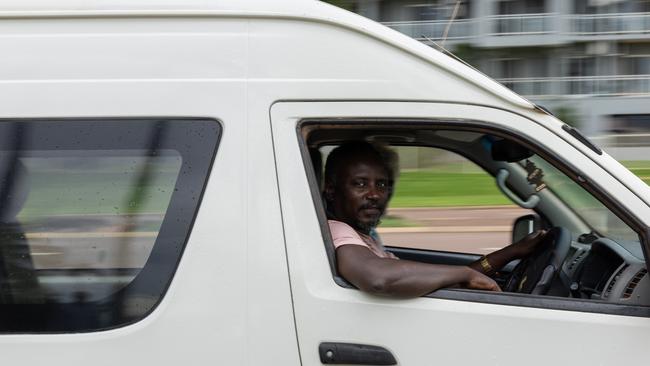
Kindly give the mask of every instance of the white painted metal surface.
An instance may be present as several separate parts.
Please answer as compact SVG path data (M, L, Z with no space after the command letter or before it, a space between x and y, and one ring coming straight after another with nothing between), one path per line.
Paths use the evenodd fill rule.
M389 349L403 365L425 364L432 362L443 364L463 364L519 365L524 362L529 365L546 365L557 362L580 365L617 363L621 356L621 347L626 350L625 361L643 363L650 354L643 350L643 337L650 332L650 319L467 302L428 298L397 300L375 297L335 285L329 270L322 236L311 198L295 132L300 119L315 118L347 119L356 117L382 119L397 116L416 119L481 121L498 128L505 128L556 152L575 165L588 176L602 183L612 197L621 197L621 203L649 225L650 208L582 152L566 143L553 132L534 122L509 112L486 107L442 103L372 102L327 103L307 102L302 103L277 103L272 110L272 121L277 150L278 170L284 222L290 228L285 231L295 310L303 364L318 365L316 346L323 341L342 341L354 343L380 345ZM546 351L538 351L541 345Z
M607 156L600 157L567 136L558 121L533 109L530 103L472 69L394 31L357 16L316 1L124 1L64 1L12 1L0 3L0 119L36 117L51 118L176 116L217 118L224 125L221 142L194 228L169 291L153 313L138 323L113 330L84 334L0 335L0 350L4 361L21 364L54 363L70 365L156 364L317 365L316 347L319 341L356 341L384 346L395 352L401 364L423 365L435 356L444 364L515 364L521 351L530 359L530 346L552 341L554 352L544 352L531 363L585 361L587 355L604 364L614 363L617 349L600 344L608 333L637 349L625 359L640 362L648 358L641 341L650 331L647 319L426 299L404 301L374 298L333 284L298 148L295 124L302 117L444 117L481 119L519 131L568 157L606 187L614 198L650 225L649 188ZM283 103L294 100L318 100L310 103ZM474 344L472 353L465 352L469 339ZM477 329L493 329L488 338ZM575 352L575 339L580 339L581 352Z

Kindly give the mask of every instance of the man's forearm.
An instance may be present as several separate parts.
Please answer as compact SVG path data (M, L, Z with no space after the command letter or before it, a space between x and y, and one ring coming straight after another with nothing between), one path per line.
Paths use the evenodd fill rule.
M469 267L482 273L488 275L492 274L494 271L498 271L512 260L520 258L520 254L517 250L512 244L501 249L491 253L480 259L471 263ZM480 263L484 258L487 259L487 265Z
M378 257L364 247L355 245L346 245L337 249L338 269L340 274L347 280L363 291L371 293L401 297L412 297L421 296L441 288L457 285L478 289L493 290L500 290L493 280L466 266L436 265L405 260L398 260Z
M439 289L457 285L463 285L470 281L472 269L465 266L459 266L437 265L401 260L398 261L386 259L380 259L383 263L377 265L377 271L382 273L377 273L373 274L374 279L372 288L368 289L372 292L391 296L408 297L413 297L425 295Z

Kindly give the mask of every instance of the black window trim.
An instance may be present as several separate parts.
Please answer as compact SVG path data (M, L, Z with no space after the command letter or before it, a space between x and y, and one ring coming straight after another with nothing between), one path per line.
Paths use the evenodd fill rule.
M214 123L216 127L211 154L206 159L204 179L196 193L196 202L194 211L187 221L187 231L178 248L179 253L174 262L170 267L170 276L161 288L160 295L151 307L136 318L121 322L114 325L108 326L79 329L37 330L6 330L0 327L0 334L59 334L82 333L91 333L110 330L125 327L142 321L155 311L165 298L173 280L194 227L206 189L210 181L212 171L225 129L223 121L214 117L184 116L139 116L135 117L123 116L112 117L108 116L100 117L58 117L18 118L0 118L0 124L43 123L51 124L60 123L73 123L77 122L88 123L96 122L101 123L130 123L147 122L153 125L157 123L168 123L173 122L182 123L203 122ZM27 307L29 311L37 310L38 305L28 305L18 304L12 305L0 304L0 307L7 306L18 306ZM182 169L185 165L184 158L178 175L182 175ZM170 198L170 208L174 200L174 193ZM156 247L155 243L147 263L148 263ZM137 281L137 277L126 287ZM164 221L160 233L164 226ZM146 265L141 270L145 270Z

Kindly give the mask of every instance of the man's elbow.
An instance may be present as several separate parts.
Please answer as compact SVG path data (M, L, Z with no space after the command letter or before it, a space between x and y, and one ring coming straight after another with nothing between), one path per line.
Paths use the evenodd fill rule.
M349 272L344 269L340 269L341 276L356 287L363 292L374 294L390 294L390 280L384 276L380 275L371 275L367 272Z
M409 287L404 285L401 281L382 276L376 276L356 285L359 289L367 293L378 295L394 297L414 297L422 294L414 292Z
M381 295L391 295L391 290L390 281L385 278L373 278L366 281L359 285L359 289L365 292Z

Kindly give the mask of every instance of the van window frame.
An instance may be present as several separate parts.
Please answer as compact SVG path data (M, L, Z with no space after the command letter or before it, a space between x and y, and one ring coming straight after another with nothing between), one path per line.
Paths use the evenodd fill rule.
M335 258L335 251L326 218L307 144L311 126L326 127L331 129L352 127L356 130L377 128L386 129L391 127L389 123L394 123L393 128L406 130L412 128L449 129L487 133L504 138L513 138L543 158L600 201L633 230L638 234L643 252L646 267L650 269L647 245L650 241L650 228L645 226L634 214L610 198L598 183L578 178L580 169L564 158L538 145L533 141L504 126L498 126L478 120L422 118L365 118L353 117L343 121L339 118L306 118L299 120L296 126L296 134L314 205L334 282L344 288L355 288L337 273ZM596 300L513 293L497 293L466 289L441 289L422 297L484 303L500 305L595 313L641 317L650 317L650 306L612 303Z
M48 321L47 317L43 318L43 327L31 326L26 327L6 325L19 322L7 323L0 318L0 334L42 334L83 333L103 331L127 326L145 319L158 307L165 297L177 270L193 228L212 170L222 137L224 127L222 121L214 118L194 117L156 117L46 118L1 118L0 124L13 124L19 128L31 125L43 129L55 129L61 126L74 130L75 125L81 130L93 125L101 127L104 131L109 127L118 127L127 129L126 135L139 128L163 128L168 127L170 132L181 132L182 138L170 138L156 144L152 152L155 156L155 151L176 148L182 160L176 181L163 221L148 259L133 280L104 303L86 303L0 304L0 311L10 318L15 317L20 319L43 312L60 317L55 321ZM135 315L122 315L110 324L97 324L92 320L66 321L62 315L71 315L69 306L88 305L86 311L92 312L95 307L118 304L129 307L129 297L125 294L131 286L137 286L139 290L134 293L140 296L150 296L154 298L147 310ZM138 140L124 141L118 138L113 146L106 135L98 140L87 141L83 132L77 132L74 142L65 142L64 146L75 144L79 149L115 151L135 149L140 150L149 150L147 145L130 146L145 139L144 135ZM53 146L55 139L46 138L40 143L45 144L44 150L59 148ZM179 221L175 225L184 231L171 230L173 226L165 223ZM163 254L169 259L163 264L156 260ZM190 198L194 201L189 205L181 204ZM141 278L145 270L148 274L146 279ZM119 312L120 309L110 308L110 312ZM155 289L152 289L151 280L156 282ZM193 183L186 187L181 186L189 181ZM99 137L100 132L94 132L95 139ZM166 238L162 236L163 230L168 232ZM60 140L65 141L63 137L56 137ZM163 273L158 272L162 267ZM158 256L152 261L154 255ZM164 243L158 242L164 239Z

